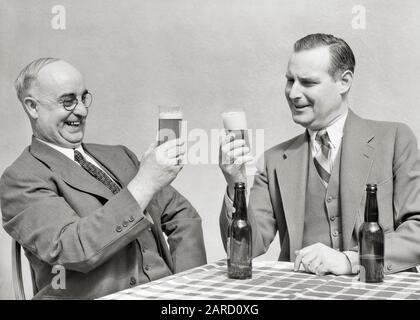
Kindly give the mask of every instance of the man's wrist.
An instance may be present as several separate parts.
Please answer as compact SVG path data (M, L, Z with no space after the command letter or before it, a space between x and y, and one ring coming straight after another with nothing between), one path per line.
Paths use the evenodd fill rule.
M136 177L127 185L127 188L136 200L140 206L140 207L145 208L150 201L153 197L156 192L155 188L150 184L142 182L145 180L140 178Z

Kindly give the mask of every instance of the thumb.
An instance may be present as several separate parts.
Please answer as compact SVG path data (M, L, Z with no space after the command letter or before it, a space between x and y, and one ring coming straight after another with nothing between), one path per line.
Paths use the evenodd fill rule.
M153 143L149 145L148 149L146 150L145 154L149 154L151 152L157 147L158 143L159 142L153 142Z

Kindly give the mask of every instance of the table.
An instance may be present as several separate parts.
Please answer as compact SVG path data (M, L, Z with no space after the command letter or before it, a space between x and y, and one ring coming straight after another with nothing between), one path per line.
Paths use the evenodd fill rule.
M384 282L379 284L369 284L358 281L358 276L337 276L333 275L319 276L301 271L293 272L293 264L289 262L267 261L253 260L253 278L246 280L235 280L227 278L226 260L222 260L201 266L167 277L100 298L106 300L160 300L164 299L177 300L221 300L225 299L240 300L271 300L285 299L289 300L306 299L328 300L335 299L420 299L420 273L403 272L385 276Z

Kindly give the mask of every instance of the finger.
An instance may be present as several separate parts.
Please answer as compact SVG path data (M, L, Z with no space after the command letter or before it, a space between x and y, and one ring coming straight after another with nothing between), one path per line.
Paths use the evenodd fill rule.
M254 157L253 157L250 155L244 155L246 156L236 158L234 161L234 164L237 165L241 165L249 163L254 161Z
M328 272L327 271L323 262L322 258L319 256L317 256L311 263L311 271L317 275L324 275Z
M180 170L182 169L185 163L184 160L186 159L184 159L185 157L184 156L180 156L176 158L177 160L177 164L176 164L179 168L180 166Z
M222 146L221 149L223 153L228 153L228 152L233 150L237 148L240 148L246 145L246 144L245 140L241 139L237 139L237 140L232 141Z
M328 273L327 272L327 271L322 262L321 262L316 269L315 272L317 275L322 276Z
M223 146L229 143L235 139L235 138L234 134L230 133L226 135L221 137L220 141L220 145Z
M176 167L183 166L182 161L183 163L183 158L181 157L176 157L174 158L168 159L166 162L166 164L173 166L178 166Z
M294 271L298 271L300 267L302 260L303 256L301 255L300 251L297 251L295 252L296 256L294 264Z
M306 267L305 267L312 259L313 261L314 256L312 253L312 246L307 246L309 247L306 247L297 251L295 251L296 257L295 261L294 270L297 271L299 270L301 264L303 264L303 265L306 271Z
M243 147L239 147L232 150L228 152L227 151L227 156L231 158L236 158L247 154L251 151L250 150L248 147L244 146Z
M175 157L184 155L186 152L186 147L184 146L177 146L172 148L171 148L166 151L166 154L168 158L175 158Z
M321 263L321 261L318 256L314 256L311 260L309 256L307 261L305 261L305 262L307 266L308 272L316 274L317 270L319 267Z
M173 139L164 143L159 146L160 149L165 151L171 148L173 148L179 146L183 146L185 143L183 139Z
M158 143L159 142L154 142L150 144L147 150L146 150L144 154L149 154L151 152L157 147Z
M230 142L234 140L234 136L232 135L226 135L228 136L220 137L220 145L219 149L220 153L227 153L225 152L229 151L228 147L227 147Z
M243 164L250 163L254 161L254 157L252 156L249 153L243 156L231 156L233 157L226 156L223 160L223 164L234 164L238 166L242 166Z
M312 250L313 251L305 251L303 254L302 262L305 264L311 264L309 263L314 262L317 257L317 253L316 252Z
M311 273L312 272L311 269L311 263L313 259L312 259L306 255L302 258L301 262L304 268L307 273Z

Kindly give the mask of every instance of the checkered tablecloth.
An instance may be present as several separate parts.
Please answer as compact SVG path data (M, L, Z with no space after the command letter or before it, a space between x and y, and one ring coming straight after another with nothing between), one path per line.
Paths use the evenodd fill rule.
M244 299L266 300L273 299L360 299L420 299L420 273L404 272L385 276L384 282L379 284L368 284L359 282L357 276L337 276L331 275L319 276L303 272L293 272L293 263L285 262L253 260L253 278L246 280L235 280L227 278L227 272L226 259L216 262L192 269L129 289L106 296L100 299L113 300L129 300L133 299L142 300L165 299L175 300L216 299L220 300L225 299L239 300Z

